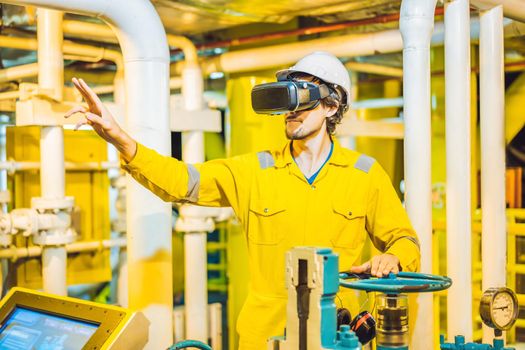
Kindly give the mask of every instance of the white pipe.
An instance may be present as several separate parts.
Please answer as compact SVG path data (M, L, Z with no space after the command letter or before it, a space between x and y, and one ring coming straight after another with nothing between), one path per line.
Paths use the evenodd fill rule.
M405 184L406 188L405 197L406 208L413 226L419 237L421 253L421 271L425 273L432 273L432 239L431 176L431 133L430 78L430 44L434 22L434 13L437 0L403 0L401 5L400 24L400 29L403 39L403 63L404 67L403 76L405 135L404 141L405 157ZM418 297L417 321L414 328L411 341L411 349L426 349L434 345L433 312L433 299L431 293L421 293Z
M481 30L479 50L480 58L480 116L481 150L481 195L482 217L482 290L492 287L502 287L506 285L506 243L505 160L505 144L504 55L503 32L502 22L503 18L503 11L501 6L497 6L487 11L481 12ZM485 342L492 340L494 334L488 329L483 326L483 337Z
M352 110L366 109L387 108L396 108L403 107L404 103L403 101L403 97L397 97L395 98L383 98L371 99L355 101L352 104Z
M67 295L67 283L66 279L67 273L67 253L64 246L46 246L42 248L42 254L43 288L45 292L65 296Z
M481 10L489 10L497 6L501 5L503 8L503 12L506 17L520 21L525 23L525 8L523 0L472 0L471 3L477 8Z
M207 284L207 252L206 247L207 233L197 230L185 233L184 237L185 253L185 308L186 338L199 340L204 342L208 342L208 307ZM180 38L176 40L171 36L170 44L176 44L184 50L185 56L185 67L182 72L182 91L185 111L197 111L202 110L204 102L203 97L203 75L197 61L197 51L191 42L185 38ZM184 162L192 164L201 163L205 160L204 153L204 133L200 131L189 131L182 134L182 158ZM183 220L185 211L180 211ZM203 220L206 218L198 218Z
M470 91L471 68L470 63L469 4L468 0L455 0L445 4L445 47L446 153L446 193L447 203L446 207L447 245L447 275L452 278L454 283L448 291L447 306L447 334L450 339L457 334L463 335L468 341L472 341L472 307L471 218L471 147L470 112L471 106Z
M124 307L128 307L129 303L129 291L128 276L129 272L128 267L128 254L126 250L120 249L118 257L118 273L116 290L117 288L117 300L118 304ZM114 101L117 105L125 105L126 101L125 84L123 71L118 69L114 79L114 91L113 95ZM117 161L119 160L118 153L113 145L108 145L108 160ZM119 177L119 170L113 169L108 172L108 176L113 177ZM112 203L117 203L117 196L113 196ZM126 216L124 206L122 216ZM120 211L117 215L121 215ZM121 190L126 191L126 188ZM121 208L117 208L118 211ZM123 235L126 233L120 233Z
M93 88L94 92L98 94L98 95L103 94L109 94L114 93L115 89L115 85L103 85L101 86L97 86ZM172 89L181 89L182 85L182 81L180 77L171 77L169 83L169 88ZM0 100L1 98L1 92L0 94Z
M206 248L207 234L204 232L185 232L184 236L185 258L185 310L186 338L199 340L207 343L208 338L207 291L207 253Z
M63 14L58 11L46 9L38 9L37 33L38 39L38 76L39 88L46 90L51 97L58 101L62 101L63 89L63 67L62 46L63 40L61 22ZM41 127L40 138L40 160L41 164L40 175L41 196L45 199L51 200L64 198L65 194L64 139L63 130L61 126ZM44 246L42 254L42 266L43 288L45 292L61 295L67 295L66 277L67 273L67 254L64 246Z
M95 16L110 24L117 36L121 45L125 62L126 100L126 128L136 140L166 155L170 154L169 101L168 97L169 63L169 55L164 28L153 6L149 1L131 0L2 0L8 3L56 8L60 10ZM147 349L160 349L172 345L172 308L173 304L172 279L171 205L163 202L149 191L128 177L127 202L128 236L128 254L130 293L130 308L142 310L151 323Z
M54 199L63 198L65 195L65 175L64 152L64 143L63 130L61 126L52 126L48 127L43 127L41 130L40 145L41 149L40 156L41 160L40 175L41 173L40 180L42 197L49 199Z

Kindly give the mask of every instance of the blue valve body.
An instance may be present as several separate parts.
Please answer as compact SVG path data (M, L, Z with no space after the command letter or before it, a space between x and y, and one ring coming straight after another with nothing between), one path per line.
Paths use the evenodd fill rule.
M455 335L455 339L454 343L446 343L444 335L440 335L440 349L443 350L515 350L514 348L504 347L504 341L501 339L494 339L493 344L494 345L475 343L465 343L465 337L460 335L456 336Z

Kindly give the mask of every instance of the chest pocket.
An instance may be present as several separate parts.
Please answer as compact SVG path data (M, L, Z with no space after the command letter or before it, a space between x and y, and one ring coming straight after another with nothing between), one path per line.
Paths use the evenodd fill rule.
M342 202L333 202L333 213L331 229L332 235L331 242L334 248L355 249L360 247L366 238L366 230L365 226L366 220L366 209L364 205L359 203L350 203L346 201Z
M249 242L259 245L276 245L284 239L284 232L286 225L286 211L285 203L278 200L255 199L250 202L250 212L248 234L248 238Z

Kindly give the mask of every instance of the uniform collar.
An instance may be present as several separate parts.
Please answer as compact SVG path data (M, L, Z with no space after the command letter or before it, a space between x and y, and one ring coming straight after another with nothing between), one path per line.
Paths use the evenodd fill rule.
M332 141L334 145L333 151L328 163L331 164L343 166L346 166L350 164L350 160L343 150L337 138L332 137ZM287 166L293 162L293 157L291 153L291 142L293 141L288 141L276 158L275 167L280 168Z

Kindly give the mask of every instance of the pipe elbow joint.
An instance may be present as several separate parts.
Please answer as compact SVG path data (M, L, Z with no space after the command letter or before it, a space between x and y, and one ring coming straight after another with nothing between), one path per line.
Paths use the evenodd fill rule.
M410 47L425 47L430 44L434 23L434 13L437 0L403 0L401 5L400 24L400 31L402 35L405 48Z

